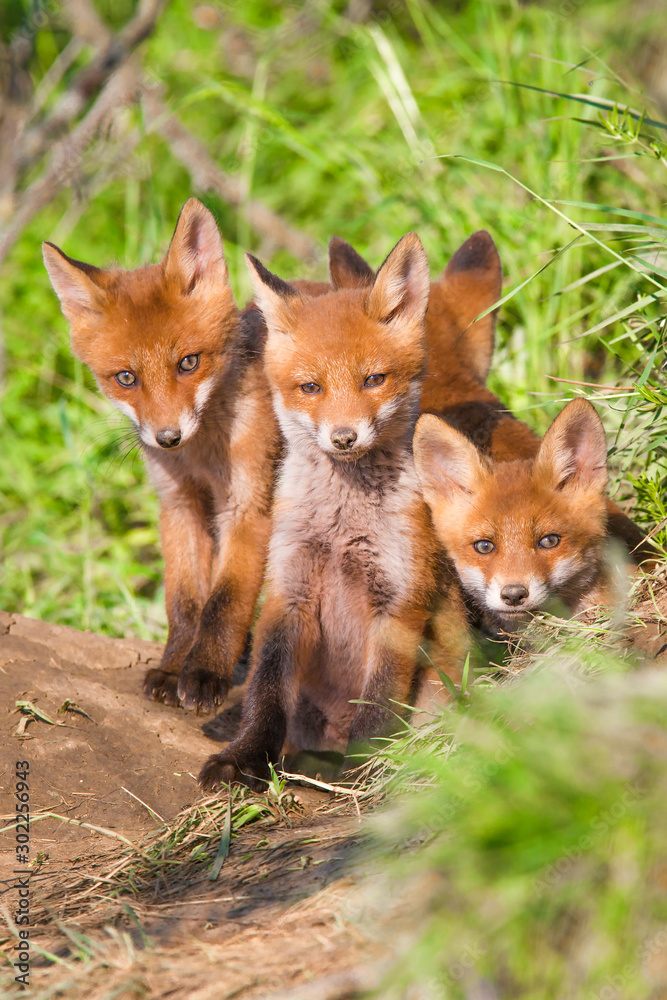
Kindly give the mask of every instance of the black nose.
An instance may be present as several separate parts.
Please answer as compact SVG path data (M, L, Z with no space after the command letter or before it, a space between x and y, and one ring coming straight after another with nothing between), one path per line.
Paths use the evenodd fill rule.
M348 450L354 443L357 439L357 434L352 428L338 428L331 432L331 440L335 448L342 451Z
M167 449L174 447L180 443L181 439L181 434L180 429L168 427L160 430L156 434L156 440L160 446Z
M524 600L528 595L529 590L522 584L511 584L503 587L500 593L502 599L508 606L517 606L522 604Z

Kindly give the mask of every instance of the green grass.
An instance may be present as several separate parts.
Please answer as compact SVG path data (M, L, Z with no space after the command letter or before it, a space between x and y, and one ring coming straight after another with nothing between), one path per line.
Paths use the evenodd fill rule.
M167 104L203 142L220 168L243 179L247 201L257 198L318 243L320 257L308 266L262 239L239 210L203 194L221 224L234 291L243 303L251 290L242 255L250 248L282 276L323 277L329 236L343 235L376 267L403 233L415 229L424 242L435 275L470 232L486 227L500 248L507 281L490 386L540 433L568 397L583 391L597 404L608 431L614 496L633 500L636 517L666 545L665 300L667 291L666 126L637 81L643 46L656 34L661 8L618 0L544 4L478 0L449 5L416 1L377 3L367 24L347 21L344 2L294 6L261 0L222 4L216 30L198 28L188 0L172 0L144 52L145 70L162 83ZM662 677L634 671L601 641L568 628L553 653L548 632L537 671L498 688L476 681L452 714L387 746L384 773L394 806L376 821L377 849L391 853L389 895L404 898L409 934L384 995L395 996L407 981L433 1000L480 996L484 980L502 997L561 998L662 995L657 972L667 919L664 885L666 688ZM160 258L182 205L193 192L187 172L134 109L85 155L78 183L32 220L3 266L0 300L6 363L0 405L0 607L108 634L165 637L156 503L124 420L101 398L90 375L70 354L66 327L41 262L40 241L49 238L83 261L131 266ZM224 841L225 801L213 815L199 815L160 835L150 863L130 861L117 890L145 889L159 867L210 866ZM40 31L31 71L38 82L68 39L56 22ZM0 34L6 42L27 13L29 4L14 0L0 10ZM125 162L106 175L120 138L137 127L140 138ZM117 28L133 6L104 0L98 7ZM614 102L638 109L640 119L615 111ZM248 803L240 797L233 818L239 824ZM424 898L424 872L434 891Z
M632 103L659 120L627 71L622 26L631 26L633 39L650 36L652 20L637 16L631 4L589 2L566 15L542 6L475 0L454 10L420 0L378 8L367 24L353 24L343 16L344 5L323 3L298 18L294 8L259 0L223 6L217 30L200 29L186 0L173 0L146 48L145 69L164 84L167 103L206 145L221 168L244 179L248 199L260 199L319 243L322 260L307 267L265 244L240 213L215 198L203 197L219 218L235 290L243 302L250 291L242 253L251 248L283 275L325 275L325 246L332 232L348 238L376 266L403 232L416 229L424 241L435 274L469 232L485 226L500 247L509 290L519 289L503 306L491 386L538 431L544 431L562 401L578 390L550 378L634 384L664 337L660 319L665 286L663 199L665 168L657 142L667 135L663 128L644 124L636 137L629 121L600 120L598 108L553 93ZM192 192L188 175L159 137L143 132L132 154L109 178L102 169L116 153L113 134L101 136L84 159L78 188L65 191L28 226L5 263L0 296L7 363L0 419L5 461L0 469L1 607L108 633L160 638L165 634L155 503L136 450L126 455L125 425L97 394L92 378L69 354L66 328L40 260L39 242L48 237L83 260L132 266L163 252L182 203ZM638 492L637 513L647 524L664 516L664 462L659 456L665 389L657 352L639 413L637 393L597 394L613 448L614 482L622 498ZM39 32L32 70L38 82L68 37L57 25ZM3 33L9 38L21 18L21 3L6 10ZM130 4L100 6L118 25ZM117 128L143 127L139 111L128 112ZM632 253L652 255L650 265L638 264ZM609 214L620 208L643 216Z
M379 850L388 851L386 881L374 889L380 896L385 891L402 915L404 936L398 959L379 994L385 1000L403 996L406 985L432 1000L463 1000L485 987L483 995L522 998L656 997L664 990L667 902L664 877L666 824L664 812L667 681L663 671L636 671L607 648L571 636L541 659L538 667L510 684L473 686L471 701L421 733L410 733L389 746L384 756L384 782L392 803L372 821Z

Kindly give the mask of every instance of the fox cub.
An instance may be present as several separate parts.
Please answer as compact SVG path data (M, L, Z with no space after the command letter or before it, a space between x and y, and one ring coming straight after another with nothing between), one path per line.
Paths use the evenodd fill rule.
M161 263L131 270L98 268L70 258L49 242L43 245L45 264L71 330L73 351L92 371L103 394L135 423L149 475L160 497L160 531L165 564L165 587L169 636L160 668L147 673L143 689L152 698L209 712L225 699L235 661L243 651L263 576L268 540L272 489L279 450L279 435L261 362L263 323L257 310L240 314L233 300L219 231L211 213L194 198L183 206L168 252Z
M411 694L416 676L419 647L429 619L436 623L438 665L451 673L460 668L467 642L467 622L453 571L436 539L414 467L412 441L426 359L423 325L429 286L427 259L417 235L408 234L397 244L368 288L334 290L318 297L304 294L267 271L255 257L247 256L257 300L267 322L266 371L287 451L278 479L267 571L267 595L255 632L251 674L239 734L223 752L209 758L198 779L206 790L236 780L255 785L268 776L268 763L278 761L286 741L289 749L336 750L380 734Z
M607 479L605 434L599 417L591 404L580 398L567 404L549 428L534 459L492 463L461 433L434 415L422 415L417 424L414 441L415 465L440 538L454 562L461 583L488 632L516 632L539 610L550 604L563 604L573 613L608 599L603 550L608 529L605 489Z
M493 355L497 310L492 310L475 322L476 317L488 310L501 298L502 270L497 248L488 232L479 230L466 240L453 255L438 280L431 283L426 324L428 367L420 403L421 413L435 413L459 430L483 452L497 462L534 458L540 447L540 438L525 424L515 418L485 385ZM374 272L363 258L344 240L334 237L330 243L330 272L333 285L339 288L368 287L374 279ZM655 551L642 530L630 520L613 500L607 499L607 532L624 543L636 564L655 557Z

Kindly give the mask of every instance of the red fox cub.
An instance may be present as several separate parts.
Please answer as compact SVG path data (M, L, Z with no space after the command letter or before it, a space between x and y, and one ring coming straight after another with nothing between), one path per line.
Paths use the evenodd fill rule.
M579 398L567 404L546 433L535 458L492 463L462 433L432 414L419 417L414 438L415 463L439 538L454 563L462 585L488 631L515 632L549 602L559 602L575 613L595 604L605 602L607 584L603 555L607 529L607 511L604 491L607 481L605 434L600 419L591 403Z
M257 310L239 315L231 290L220 235L212 214L194 198L184 205L164 260L129 271L120 268L102 269L71 259L49 242L43 245L45 264L71 330L73 352L91 369L101 390L118 409L135 421L148 471L161 500L160 519L169 636L160 669L147 672L144 685L145 694L169 704L210 712L225 699L235 662L243 650L263 576L269 533L269 513L280 438L261 361L263 323Z
M436 539L412 460L412 438L425 366L424 321L429 284L427 259L417 235L408 233L393 249L370 287L332 291L318 297L303 294L266 270L253 256L247 256L257 300L267 322L266 371L287 450L277 483L267 570L267 594L255 632L251 674L239 733L226 749L208 760L198 779L206 790L234 780L254 785L268 776L268 764L279 760L285 741L292 750L344 750L347 745L381 734L398 706L407 702L415 680L419 647L429 618L435 620L441 669L456 671L462 662L469 632L454 573Z
M431 284L426 322L428 369L421 396L420 409L422 413L436 413L474 442L480 450L498 462L535 457L540 446L539 436L508 412L497 397L485 385L493 355L497 309L474 323L474 318L491 307L501 296L502 270L499 256L491 235L480 230L467 239L452 257L439 279ZM374 273L364 259L345 241L335 236L330 243L330 270L333 287L365 287L373 281ZM644 532L627 517L615 502L607 498L607 532L625 543L634 562L655 558L655 553Z

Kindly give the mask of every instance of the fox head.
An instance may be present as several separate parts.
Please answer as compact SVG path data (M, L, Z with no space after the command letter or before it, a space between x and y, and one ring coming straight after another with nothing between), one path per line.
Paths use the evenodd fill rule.
M493 357L497 309L473 323L476 317L490 308L501 297L502 267L494 241L488 232L480 230L469 237L456 251L438 279L431 284L426 325L430 367L436 372L438 365L450 366L452 351L456 352L456 359L478 383L485 384ZM329 246L329 269L332 288L369 287L375 278L374 271L349 243L338 237L332 237ZM425 405L426 409L437 407ZM428 379L425 390L428 394Z
M419 238L411 232L397 244L371 282L360 288L336 289L315 297L297 289L268 272L257 259L247 254L256 300L268 325L265 365L282 431L291 444L315 445L337 462L355 461L374 448L395 443L397 439L410 438L416 416L425 363L424 318L428 297L428 263Z
M572 608L594 581L599 569L606 528L606 505L604 492L607 481L605 434L594 406L580 398L567 404L549 428L534 459L492 464L464 435L433 415L423 415L418 421L414 441L415 464L438 536L454 562L463 586L494 625L508 632L515 631L553 597Z
M142 442L150 448L177 448L195 435L208 400L225 369L239 318L229 283L220 235L212 215L197 199L190 199L181 211L169 249L161 263L128 270L118 268L102 269L70 258L50 242L43 243L44 262L70 328L73 353L91 369L103 394L137 425Z

